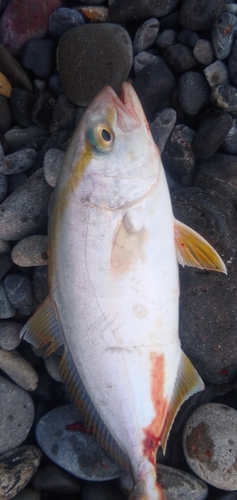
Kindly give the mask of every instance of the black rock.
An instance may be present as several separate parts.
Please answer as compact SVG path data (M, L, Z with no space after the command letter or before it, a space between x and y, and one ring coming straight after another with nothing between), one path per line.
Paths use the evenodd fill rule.
M49 149L54 148L65 150L67 146L67 143L69 139L71 134L66 130L60 130L60 131L53 133L45 142L42 149L44 153L45 152Z
M237 89L234 87L226 83L224 83L215 86L212 91L211 98L214 104L227 111L234 114L235 115L237 115Z
M2 279L12 266L13 264L11 257L11 255L9 252L5 252L0 254L0 279Z
M78 11L71 8L62 7L55 10L50 14L49 19L49 34L51 38L58 40L65 32L74 27L85 23L83 16Z
M230 54L237 32L237 17L229 12L225 12L219 17L214 21L212 29L212 43L215 55L217 59L221 60L226 58Z
M29 92L32 92L33 89L32 84L27 74L24 70L21 65L10 53L5 47L4 45L0 44L0 70L9 80L13 87L16 87L24 89Z
M181 26L179 20L179 12L171 12L171 13L161 18L160 19L160 32L167 29L172 29L176 31L177 33L181 28Z
M11 194L21 185L27 180L27 175L23 172L22 172L18 174L12 174L12 175L8 177L8 192L9 196Z
M54 102L55 104L55 99L54 99L49 91L44 92L46 93L39 94L34 103L31 116L34 123L40 127L50 128L49 127L49 125L52 117Z
M175 125L177 117L176 112L171 108L166 108L156 116L155 120L151 123L151 132L154 140L159 149L161 155L166 143Z
M207 158L213 155L221 145L226 136L230 129L233 123L231 115L219 109L209 109L201 121L199 126L196 132L196 136L193 145L195 154L200 158Z
M168 47L165 51L164 56L165 60L171 69L178 72L182 73L189 70L197 65L197 62L193 55L191 48L185 45L181 44L175 44Z
M7 194L8 188L8 181L6 175L5 176L2 172L0 175L0 203L4 200Z
M180 104L183 111L190 115L194 115L198 113L202 106L203 106L207 103L209 99L210 91L209 87L203 75L194 71L186 72L180 77L178 87L178 92Z
M177 34L175 30L171 29L166 29L159 34L155 42L155 45L160 48L162 49L166 49L167 47L176 43L177 38Z
M233 118L233 121L232 126L229 131L224 140L222 144L222 149L227 153L231 155L233 154L237 154L237 118Z
M199 39L194 47L193 52L193 54L196 60L205 66L211 65L214 59L214 56L211 42L209 40L203 39Z
M195 135L194 131L188 127L184 125L176 125L166 144L162 157L163 162L165 169L167 169L171 176L186 186L191 185L195 170L195 155L193 149L193 142Z
M28 276L23 275L19 274L9 274L4 280L4 285L8 299L13 306L14 307L19 310L20 313L27 316L31 313L33 300L33 296L31 282Z
M82 485L81 500L94 500L92 499L101 500L125 500L127 497L122 492L115 488L115 486L109 482L91 482L87 481Z
M49 78L53 74L56 64L55 60L56 44L53 40L47 39L38 40L34 39L31 39L26 42L24 46L21 60L23 67L29 70L32 70L37 77L44 79Z
M232 50L232 51L228 60L228 68L230 80L231 84L235 87L237 86L237 39L234 43Z
M151 18L144 22L138 29L135 34L135 36L133 42L133 49L134 55L136 55L140 52L145 50L152 45L155 41L158 35L159 29L159 23L158 19L154 18Z
M208 2L205 0L184 0L181 6L179 18L182 25L186 28L193 30L206 30L212 27L213 20L225 11L226 0L208 0Z
M133 69L136 76L146 65L150 64L154 64L160 60L162 60L162 58L157 55L144 51L142 51L134 57L133 62Z
M205 76L211 88L222 83L229 83L228 72L225 62L221 61L218 60L213 63L205 68L204 71Z
M191 30L184 28L179 32L178 37L177 39L178 43L189 46L189 47L194 48L200 37L199 36L197 33Z
M55 493L59 495L71 495L75 494L79 495L81 488L80 482L74 477L70 474L58 467L54 465L48 465L36 473L33 479L32 483L33 487L37 490L51 493Z
M12 151L15 151L20 148L24 146L32 140L36 139L37 137L42 136L42 134L45 136L49 135L48 131L34 125L28 128L24 129L23 129L19 127L15 127L10 130L5 134L5 138L10 147Z
M11 103L13 112L18 122L21 126L26 128L32 126L33 122L31 118L31 111L33 104L35 100L35 96L32 94L22 89L17 88L13 88L11 96Z
M56 97L58 97L63 94L64 94L64 92L59 75L55 74L53 74L50 78L48 82L49 87L50 89Z
M154 64L147 65L140 71L133 81L133 85L136 91L146 113L148 118L153 116L155 111L161 107L163 103L171 94L175 84L174 78L172 73L166 64L161 60L160 60Z
M10 106L9 106L7 98L2 95L0 95L0 111L1 109L0 116L0 133L4 133L8 131L10 128L12 119L12 115Z
M110 0L109 7L109 18L111 22L122 23L124 22L148 19L152 17L162 17L171 12L178 2L178 0L160 0L157 4L157 0L129 0L129 2L126 0Z
M69 102L65 95L60 95L56 101L53 108L52 119L50 125L49 130L51 134L59 130L67 130L72 131L75 127L76 108L73 104Z
M45 300L48 295L49 291L48 282L48 270L47 266L39 266L34 269L34 270L32 282L34 298L35 298L35 308L36 308Z

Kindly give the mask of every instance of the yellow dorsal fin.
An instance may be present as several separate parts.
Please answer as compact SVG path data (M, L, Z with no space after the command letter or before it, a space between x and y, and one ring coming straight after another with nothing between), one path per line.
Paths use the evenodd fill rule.
M167 442L172 425L176 415L180 407L186 399L197 392L204 390L204 384L201 378L189 359L182 351L180 364L177 376L174 390L171 402L170 403L169 413L164 428L162 432L161 444L164 455L166 448Z
M207 241L195 231L176 219L174 228L177 258L178 262L184 267L185 265L201 269L214 270L227 274L226 266L219 255Z

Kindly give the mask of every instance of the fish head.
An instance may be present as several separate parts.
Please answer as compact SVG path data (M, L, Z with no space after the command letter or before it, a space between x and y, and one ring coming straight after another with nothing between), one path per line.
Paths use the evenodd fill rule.
M67 175L72 176L74 189L74 193L83 201L104 209L114 210L127 207L137 203L151 192L159 177L160 168L162 168L159 151L152 138L148 123L140 102L131 84L126 81L122 86L121 100L110 86L106 86L91 103L84 114L80 123L75 132L67 157Z

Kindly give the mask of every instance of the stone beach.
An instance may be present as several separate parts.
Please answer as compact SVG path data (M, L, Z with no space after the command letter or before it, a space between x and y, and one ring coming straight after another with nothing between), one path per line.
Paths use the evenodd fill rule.
M66 150L76 125L93 97L106 85L111 85L119 95L122 82L127 80L132 83L144 107L154 139L160 150L170 190L175 217L199 232L219 252L227 267L227 275L189 268L180 268L180 336L182 347L205 382L206 389L186 401L178 413L171 431L165 456L158 450L157 476L168 500L237 500L237 490L237 211L237 0L62 0L1 0L0 5L0 500L126 500L131 489L131 480L100 448L95 439L84 427L61 382L59 367L62 352L57 351L44 360L41 352L19 338L20 329L48 295L47 256L47 228L49 203Z

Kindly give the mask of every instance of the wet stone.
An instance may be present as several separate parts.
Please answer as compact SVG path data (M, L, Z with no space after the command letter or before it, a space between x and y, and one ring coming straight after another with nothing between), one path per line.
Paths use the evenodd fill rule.
M12 151L16 151L17 149L22 147L32 140L36 139L38 137L42 136L47 136L49 135L48 131L42 129L42 128L38 127L34 125L28 128L21 128L17 126L8 131L4 136L10 147L11 147Z
M180 181L184 185L190 185L194 176L195 166L195 155L193 149L193 143L195 135L194 131L188 127L184 125L176 125L173 130L166 144L163 154L162 158L164 167L173 178Z
M193 30L206 30L212 27L213 22L215 18L222 14L225 10L226 0L209 0L207 3L206 0L184 0L181 7L179 16L180 22L184 27Z
M22 328L22 324L13 321L5 320L0 320L0 348L1 348L5 350L11 350L15 349L19 345L21 341L19 335Z
M55 41L48 39L38 40L30 39L24 46L21 61L24 68L32 71L38 77L44 79L49 78L53 74L55 67L55 59L56 45Z
M69 102L65 95L60 95L57 99L54 105L53 110L51 122L49 128L51 134L59 130L67 130L72 131L75 127L76 108L73 104Z
M109 18L111 22L123 22L141 20L147 19L147 18L164 16L171 12L178 2L178 0L160 0L158 4L155 0L130 0L129 5L127 0L110 0L109 5Z
M25 391L16 385L2 377L0 377L0 400L5 403L1 405L0 420L0 426L1 430L0 437L0 455L20 445L25 440L29 433L33 423L34 417L34 405L31 396ZM1 478L0 483L1 485Z
M177 34L175 30L171 29L166 29L159 34L155 42L155 45L160 48L162 49L166 49L167 47L176 43L177 39Z
M12 114L10 106L9 106L7 98L2 95L0 95L0 107L1 111L0 116L0 133L4 133L3 134L9 130L11 125L12 118Z
M7 452L0 457L0 496L2 500L9 500L13 497L28 484L36 472L39 466L42 454L40 450L35 446L24 445Z
M15 152L6 156L3 154L3 150L0 144L0 173L7 175L22 172L31 168L36 158L37 154L33 149L23 149Z
M166 108L158 114L154 120L151 125L151 132L154 140L159 149L161 155L168 139L175 125L177 117L176 112L171 108Z
M193 50L193 54L196 60L205 66L211 65L213 63L214 57L211 41L204 39L199 39L195 45Z
M177 43L168 47L165 51L164 56L166 62L172 70L182 73L191 69L197 65L197 62L193 55L191 48L179 43Z
M49 200L51 193L51 189L46 182L44 178L43 169L40 169L30 177L0 205L0 235L1 239L12 240L17 240L27 236L38 231L45 222L47 218L47 212Z
M131 40L126 30L118 25L108 23L104 24L89 24L80 26L73 28L64 34L59 41L57 57L58 61L58 68L63 87L66 95L73 103L78 105L87 106L91 100L105 85L109 85L113 87L115 91L120 92L122 82L126 80L132 65L132 59L133 53ZM92 64L92 61L96 61L96 65Z
M44 158L44 167L43 165L45 178L47 182L50 186L55 187L57 178L65 155L65 153L59 149L53 148L47 151Z
M134 57L133 62L133 69L136 76L145 66L149 64L153 64L162 59L158 56L145 51L142 51Z
M33 297L31 282L28 276L20 274L9 274L4 280L4 285L6 292L8 298L10 302L21 314L26 316L30 315L32 309Z
M209 87L203 75L194 71L190 71L185 73L179 78L178 89L179 101L182 108L187 114L192 115L197 114L200 109L207 103L209 99L210 91Z
M179 333L183 350L194 364L200 375L205 381L215 384L220 384L231 381L236 374L237 368L237 348L234 327L237 315L237 307L235 296L237 260L237 237L236 233L237 221L236 210L226 197L214 191L208 189L208 182L204 190L194 187L177 190L172 194L173 208L175 217L195 230L205 238L221 256L227 267L228 275L212 271L204 271L186 267L180 269L180 322Z
M6 293L5 288L2 281L0 281L0 319L7 319L13 317L15 314L15 309L10 303L7 297Z
M199 39L199 35L194 31L184 28L179 32L177 40L180 43L188 46L192 48L194 48Z
M200 158L207 158L213 155L222 144L230 129L232 125L233 121L231 115L219 109L211 108L206 112L197 129L195 138L193 146L195 154Z
M227 67L226 66L224 62L218 60L213 63L205 68L204 71L205 76L211 88L222 83L228 83L229 80Z
M79 481L74 477L70 474L58 467L54 465L48 465L36 473L32 481L33 487L38 490L51 493L55 493L59 495L79 495L81 490L81 486Z
M58 40L65 32L74 27L85 23L83 16L76 10L69 8L65 7L61 7L53 11L49 18L49 34L51 38Z
M15 246L12 251L12 258L13 262L19 266L26 267L47 265L47 254L48 240L47 236L43 235L34 235L23 239L19 242Z
M224 140L222 144L222 149L227 153L230 155L235 154L237 154L237 118L233 118L233 121L232 126L229 131Z
M226 490L237 490L237 485L236 464L237 442L237 411L225 405L214 403L209 403L198 408L187 421L183 434L183 446L186 459L188 464L196 474L208 483L218 488Z
M220 84L213 88L211 96L211 99L213 103L226 111L235 114L233 115L237 115L237 88L234 87L226 83L222 83L224 84Z
M32 92L33 88L32 89L32 84L27 74L24 70L21 65L9 52L4 46L5 45L0 44L0 70L9 80L13 87L24 89L29 92Z
M33 104L35 100L35 96L31 93L28 92L23 89L13 88L11 99L11 104L13 112L19 124L23 127L29 127L33 125L31 117L31 111Z
M134 55L137 55L139 52L144 51L154 43L158 35L159 29L159 21L155 17L144 22L138 29L135 34L135 36L133 42L133 47Z
M214 53L217 59L222 60L229 56L235 39L237 34L237 17L229 12L226 12L223 14L214 21L212 29L212 42Z
M0 369L5 373L15 382L23 389L28 391L32 391L36 389L38 382L38 376L36 372L29 362L24 359L16 350L7 351L0 348Z

